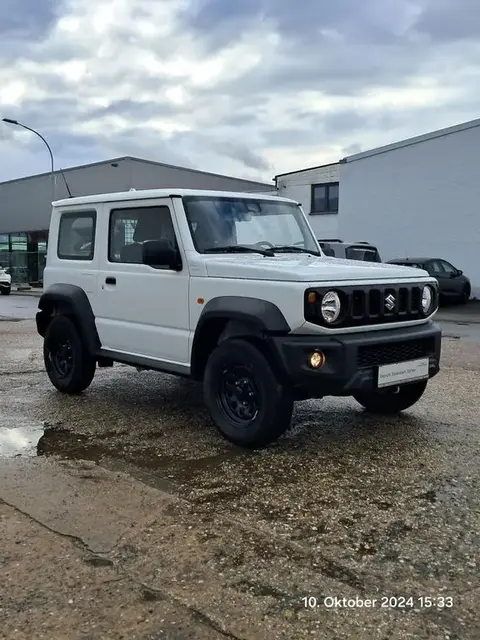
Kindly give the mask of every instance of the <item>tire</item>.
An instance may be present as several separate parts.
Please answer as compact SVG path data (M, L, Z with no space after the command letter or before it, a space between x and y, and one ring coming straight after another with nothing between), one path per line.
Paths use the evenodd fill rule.
M428 380L421 381L377 391L354 394L354 399L369 412L378 414L389 415L396 414L409 408L415 404L422 396L427 386Z
M1 294L4 295L10 295L11 291L11 287L10 286L5 288L4 287L0 288Z
M290 391L279 383L270 364L264 355L254 346L245 340L231 338L217 346L208 359L205 371L203 386L205 403L218 430L228 441L245 448L262 448L275 441L283 434L290 424L293 408L293 400Z
M459 298L458 302L463 305L467 304L469 300L471 292L470 288L467 284Z
M82 341L76 326L70 318L59 314L53 318L47 329L44 340L44 360L46 371L51 382L59 391L69 394L78 394L85 390L91 383L95 374L96 362L89 354Z

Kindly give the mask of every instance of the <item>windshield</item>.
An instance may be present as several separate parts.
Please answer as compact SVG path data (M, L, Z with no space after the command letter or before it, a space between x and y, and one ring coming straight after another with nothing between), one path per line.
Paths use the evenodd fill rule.
M236 198L208 196L183 196L183 202L187 219L195 247L199 253L244 252L257 252L266 255L283 252L303 252L321 255L314 236L310 230L298 205L288 202L250 198Z

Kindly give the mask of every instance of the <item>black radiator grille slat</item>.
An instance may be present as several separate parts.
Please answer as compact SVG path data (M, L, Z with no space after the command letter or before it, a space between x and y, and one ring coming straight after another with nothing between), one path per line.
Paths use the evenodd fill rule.
M399 315L404 315L409 313L410 309L410 290L406 287L399 287L399 296L398 311Z
M411 290L411 313L416 315L420 314L421 308L421 291L420 287L413 287Z
M380 317L381 313L381 292L377 289L373 289L369 291L368 297L369 301L368 316L375 318Z
M360 368L364 368L412 360L433 355L435 351L435 345L433 339L427 338L402 342L360 346L357 352L357 364Z
M366 311L366 296L365 291L361 290L354 290L352 296L352 309L351 314L352 318L356 319L360 319L364 318Z

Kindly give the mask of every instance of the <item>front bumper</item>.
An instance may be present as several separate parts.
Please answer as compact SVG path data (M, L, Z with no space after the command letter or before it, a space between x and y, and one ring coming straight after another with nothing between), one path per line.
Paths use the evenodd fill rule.
M300 336L292 335L271 337L271 342L285 382L292 386L301 396L313 398L329 395L351 395L358 392L372 391L377 389L378 366L429 357L429 378L439 373L441 346L441 330L438 324L429 322L420 326L380 331L370 331L332 336ZM327 358L324 366L318 370L312 369L308 362L309 356L314 350L321 350Z

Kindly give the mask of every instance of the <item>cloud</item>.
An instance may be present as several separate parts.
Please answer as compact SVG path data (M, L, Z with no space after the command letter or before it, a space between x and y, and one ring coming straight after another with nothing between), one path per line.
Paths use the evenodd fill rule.
M480 79L480 4L475 0L290 0L30 0L3 0L0 10L0 117L12 117L39 130L51 143L59 167L130 154L249 178L269 180L276 173L341 159L348 149L364 149L478 117L477 90ZM48 169L48 157L39 140L26 132L0 124L0 180Z

